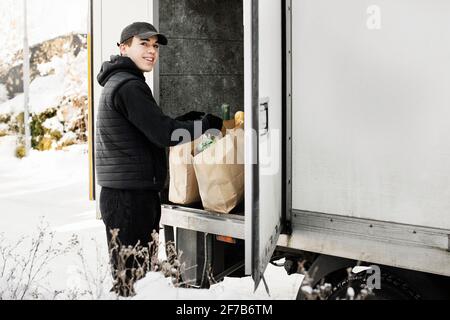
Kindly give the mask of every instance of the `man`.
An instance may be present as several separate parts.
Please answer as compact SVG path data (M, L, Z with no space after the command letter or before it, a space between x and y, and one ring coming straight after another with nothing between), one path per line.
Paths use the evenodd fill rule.
M144 72L151 72L158 61L160 45L167 45L167 38L158 32L153 25L143 22L137 22L126 27L122 32L119 45L120 55L111 57L111 61L105 62L97 78L99 83L104 87L100 100L97 118L96 147L96 167L98 184L102 187L100 198L100 209L106 228L108 244L112 242L112 230L119 230L118 239L123 246L135 246L138 242L145 247L151 240L152 231L159 231L161 208L159 193L164 188L167 172L166 147L177 145L180 141L171 141L174 130L185 129L193 139L197 138L194 134L199 135L209 129L222 129L222 120L209 114L201 119L202 130L194 130L194 121L179 121L166 116L158 106L144 77ZM111 259L116 292L126 296L131 292L123 292L118 283L117 267L118 259L117 252L112 252ZM127 264L127 268L137 267L133 264Z

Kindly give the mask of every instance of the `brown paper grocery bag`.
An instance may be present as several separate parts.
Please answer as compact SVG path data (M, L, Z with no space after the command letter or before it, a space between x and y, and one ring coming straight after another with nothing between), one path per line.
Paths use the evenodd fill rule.
M244 130L231 130L225 137L218 141L208 149L194 157L194 167L198 182L201 199L205 210L226 214L230 213L244 198L244 184L245 180L244 171Z
M196 177L193 165L193 154L195 146L198 142L197 139L196 141L173 147L170 148L169 159L170 185L169 183L169 201L176 204L187 205L199 202L201 201Z

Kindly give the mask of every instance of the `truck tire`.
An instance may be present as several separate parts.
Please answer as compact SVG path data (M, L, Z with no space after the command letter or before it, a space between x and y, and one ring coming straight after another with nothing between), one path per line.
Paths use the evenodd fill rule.
M374 295L367 297L367 299L392 300L409 300L413 299L434 300L450 300L450 277L441 276L417 271L409 270L388 266L379 265L381 290L373 289ZM361 286L367 285L367 279L372 275L365 271L358 274L352 274L350 280L347 270L356 266L358 262L354 260L324 255L318 255L308 270L312 277L309 282L311 287L316 288L321 284L327 283L331 285L331 292L325 297L321 297L330 300L345 299L347 295L347 291L350 283L355 293L355 299L361 292ZM301 287L296 298L299 300L303 300L307 299ZM376 264L367 262L361 264L367 266Z
M394 275L387 272L382 272L380 281L381 285L381 289L373 289L372 294L366 297L365 299L372 300L419 300L422 298L420 294L409 287L407 283ZM366 288L367 281L370 275L366 272L363 272L349 277L346 272L341 272L339 277L333 277L331 294L328 296L327 300L339 300L348 299L347 292L350 287L353 288L354 294L355 294L354 299L361 298L361 290Z

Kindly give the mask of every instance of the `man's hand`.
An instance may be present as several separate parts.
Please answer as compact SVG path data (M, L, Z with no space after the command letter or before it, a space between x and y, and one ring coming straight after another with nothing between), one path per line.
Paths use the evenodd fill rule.
M176 118L175 120L182 121L194 121L201 120L205 117L205 113L204 112L192 111L188 113Z

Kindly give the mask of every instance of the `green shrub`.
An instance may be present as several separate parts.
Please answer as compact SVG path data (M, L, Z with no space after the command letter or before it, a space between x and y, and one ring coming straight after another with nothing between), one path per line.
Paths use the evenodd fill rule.
M47 130L48 135L56 141L60 140L62 137L62 133L58 131L53 131Z
M2 123L9 124L10 120L11 120L11 115L7 114L0 114L0 124Z
M40 150L39 146L41 142L48 130L43 127L43 123L48 119L54 117L57 113L57 109L49 109L44 112L39 114L33 114L32 119L30 124L30 128L32 139L32 148ZM62 137L59 133L59 136L58 140ZM55 134L55 139L57 135L58 137L58 134Z
M24 145L21 145L17 146L17 147L15 151L15 156L20 159L24 158L26 155L26 149Z
M9 134L9 129L10 125L9 122L11 117L9 116L11 115L1 114L0 115L0 137L3 137Z
M20 134L24 134L24 113L22 112L11 119L10 125L10 129L15 133Z
M50 150L52 146L53 140L52 138L48 136L44 136L40 141L36 147L34 148L40 151L46 151Z

